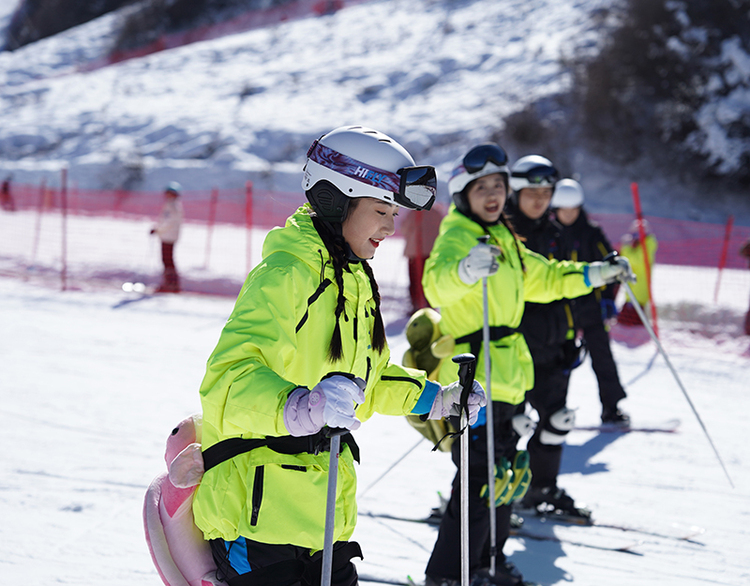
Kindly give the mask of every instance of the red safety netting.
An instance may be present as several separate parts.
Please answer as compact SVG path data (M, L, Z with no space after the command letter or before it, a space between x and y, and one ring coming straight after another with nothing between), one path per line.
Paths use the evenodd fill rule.
M158 281L160 268L158 242L147 235L163 204L163 194L159 192L78 189L74 185L63 190L64 174L57 185L12 185L0 208L0 273L24 277L45 276L50 280L62 276L65 283L120 283L125 280ZM186 220L176 251L176 262L194 290L235 294L251 267L259 262L263 238L268 229L283 224L288 216L305 201L303 193L256 190L249 184L233 189L187 190L180 194ZM648 217L651 228L659 243L655 265L681 265L704 269L746 269L748 262L737 253L750 236L750 227L733 225L727 240L727 225ZM592 218L600 223L614 246L618 247L621 236L628 231L634 218L628 214L591 214ZM407 214L400 214L396 236L401 236L400 223Z

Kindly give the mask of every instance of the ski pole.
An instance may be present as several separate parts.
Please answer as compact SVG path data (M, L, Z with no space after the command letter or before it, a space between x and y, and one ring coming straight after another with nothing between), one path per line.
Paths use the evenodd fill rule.
M483 357L485 369L485 391L487 400L486 413L487 466L488 470L488 489L490 526L490 576L494 576L496 572L497 542L496 529L496 515L494 466L495 456L494 431L494 415L492 406L491 383L490 334L488 300L488 281L486 276L482 278L483 295ZM489 236L483 236L477 239L485 244L489 241Z
M324 541L321 582L321 586L330 586L332 575L333 537L334 531L337 481L340 446L340 436L347 433L348 429L336 428L329 428L326 433L330 440L329 478L328 476L326 511Z
M472 389L475 373L476 359L473 354L465 353L453 357L452 362L459 364L459 381L462 387L460 410L460 476L461 543L461 586L469 586L469 519L468 498L469 466L468 397Z
M665 361L698 421L726 476L731 487L734 488L734 484L722 459L711 437L698 412L670 361L653 329L649 323L644 312L632 291L631 287L624 278L619 279L631 301L638 315L657 347L659 352L664 357Z

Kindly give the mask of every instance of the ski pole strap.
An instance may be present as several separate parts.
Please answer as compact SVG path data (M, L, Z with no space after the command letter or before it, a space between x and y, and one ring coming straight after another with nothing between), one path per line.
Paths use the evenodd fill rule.
M483 330L481 329L474 332L455 339L455 344L457 345L465 343L470 343L470 351L474 356L478 356L483 342ZM490 326L490 341L497 341L519 331L517 328L512 328L508 326Z
M318 454L322 452L330 451L330 438L326 436L326 432L322 430L316 434L298 437L288 436L257 438L250 439L240 438L230 438L216 443L202 452L204 463L204 468L206 472L219 464L236 456L260 447L266 447L278 453L292 455L302 453ZM360 454L359 449L351 433L347 433L341 436L341 442L349 446L355 461L360 462Z

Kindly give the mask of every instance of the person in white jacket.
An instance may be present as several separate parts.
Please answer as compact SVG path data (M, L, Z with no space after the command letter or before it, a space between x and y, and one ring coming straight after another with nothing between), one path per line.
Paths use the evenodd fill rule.
M167 292L176 293L180 291L179 277L175 267L173 255L174 247L178 239L183 218L183 212L182 205L179 199L181 188L180 184L176 182L170 182L164 190L164 204L156 224L151 230L151 234L157 234L161 241L161 250L164 269L162 284L157 288L157 292Z

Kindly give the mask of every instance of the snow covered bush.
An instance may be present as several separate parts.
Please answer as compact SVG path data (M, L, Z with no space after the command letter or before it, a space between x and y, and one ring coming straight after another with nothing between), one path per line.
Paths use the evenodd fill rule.
M644 149L656 152L659 157L681 163L697 160L704 175L721 177L750 184L750 6L750 0L624 0L603 19L610 29L603 35L600 50L577 56L574 62L575 91L587 136L602 144L611 146L610 150L623 161L632 160L644 154Z
M94 0L83 2L79 0L21 0L14 12L6 34L3 50L14 50L22 46L53 35L98 17L133 1L134 0Z

